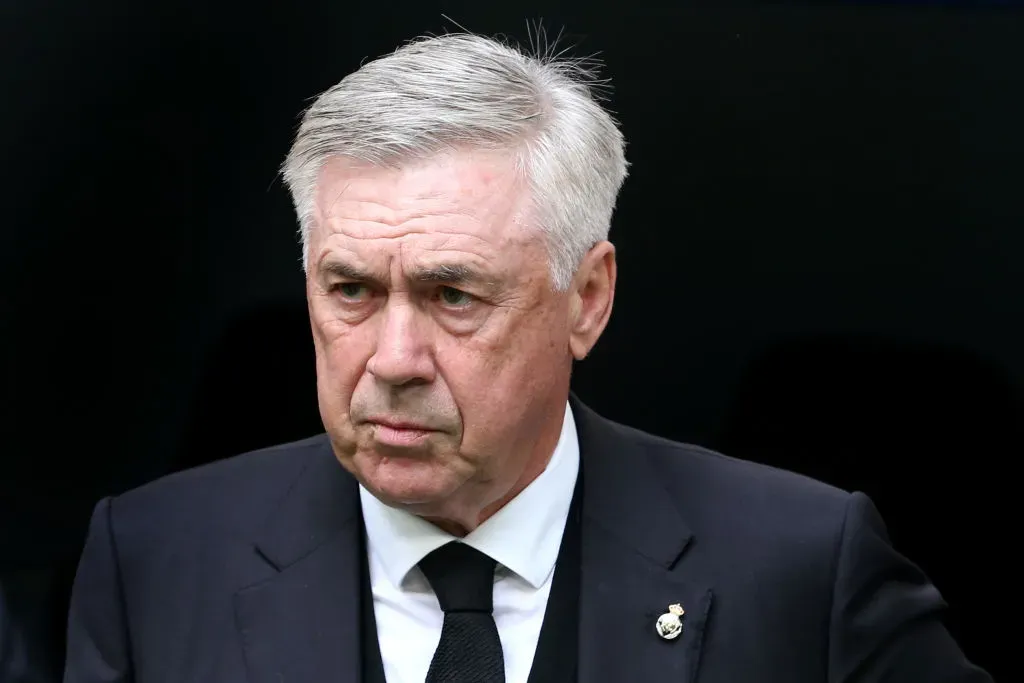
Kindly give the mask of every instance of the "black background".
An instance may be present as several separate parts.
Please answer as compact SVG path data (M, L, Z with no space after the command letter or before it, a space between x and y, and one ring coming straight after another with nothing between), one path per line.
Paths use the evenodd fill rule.
M0 563L11 592L59 652L67 588L95 500L180 468L320 431L295 221L277 173L301 112L313 97L359 65L418 34L456 29L443 13L473 31L526 39L528 21L539 20L577 55L599 55L614 88L609 105L623 124L632 166L613 225L620 275L615 314L595 353L575 371L575 392L604 415L654 432L806 473L875 499L898 547L927 571L952 605L948 622L969 656L999 678L1009 675L1008 634L1019 613L1015 468L1022 453L1024 187L1024 10L1011 3L544 3L373 3L123 2L5 2L0 24L2 185L0 248L3 419L0 423Z

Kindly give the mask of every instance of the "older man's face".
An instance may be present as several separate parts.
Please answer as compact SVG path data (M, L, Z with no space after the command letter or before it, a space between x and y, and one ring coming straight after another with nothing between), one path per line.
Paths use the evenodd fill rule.
M532 228L524 190L508 157L483 153L461 153L393 171L352 165L341 159L328 162L319 178L307 290L315 344L321 414L339 460L372 492L386 502L428 516L460 520L507 494L521 480L542 470L559 435L573 354L582 355L595 340L579 336L580 310L587 307L576 287L565 293L552 292L547 251L538 232ZM614 256L602 260L614 281Z

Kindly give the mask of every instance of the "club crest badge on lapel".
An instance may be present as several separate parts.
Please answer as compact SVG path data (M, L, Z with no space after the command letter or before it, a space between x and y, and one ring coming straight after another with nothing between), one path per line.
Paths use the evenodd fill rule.
M684 614L684 610L680 604L673 604L669 606L668 611L660 616L657 621L655 627L658 635L664 639L670 640L677 638L682 632L682 618Z

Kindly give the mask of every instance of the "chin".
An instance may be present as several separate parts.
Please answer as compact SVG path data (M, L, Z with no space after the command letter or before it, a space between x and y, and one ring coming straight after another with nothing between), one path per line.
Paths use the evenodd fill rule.
M453 477L451 472L436 462L428 459L394 458L375 454L369 467L361 468L357 466L357 475L365 487L379 499L389 506L413 509L430 509L439 507L454 494L461 484Z

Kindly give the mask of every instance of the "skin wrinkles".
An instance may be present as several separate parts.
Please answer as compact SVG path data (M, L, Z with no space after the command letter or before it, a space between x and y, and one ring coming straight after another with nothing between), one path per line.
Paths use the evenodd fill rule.
M560 433L572 361L587 353L603 329L610 311L614 280L614 249L607 242L592 249L569 291L557 293L551 289L546 248L540 232L529 226L526 196L511 159L496 154L463 152L394 169L359 167L338 159L328 162L321 173L311 236L307 296L315 349L321 415L339 462L381 501L422 516L459 535L471 530L527 485L545 467ZM429 431L391 430L385 425L411 422ZM415 278L423 270L431 271L427 282ZM460 282L469 270L481 277Z

